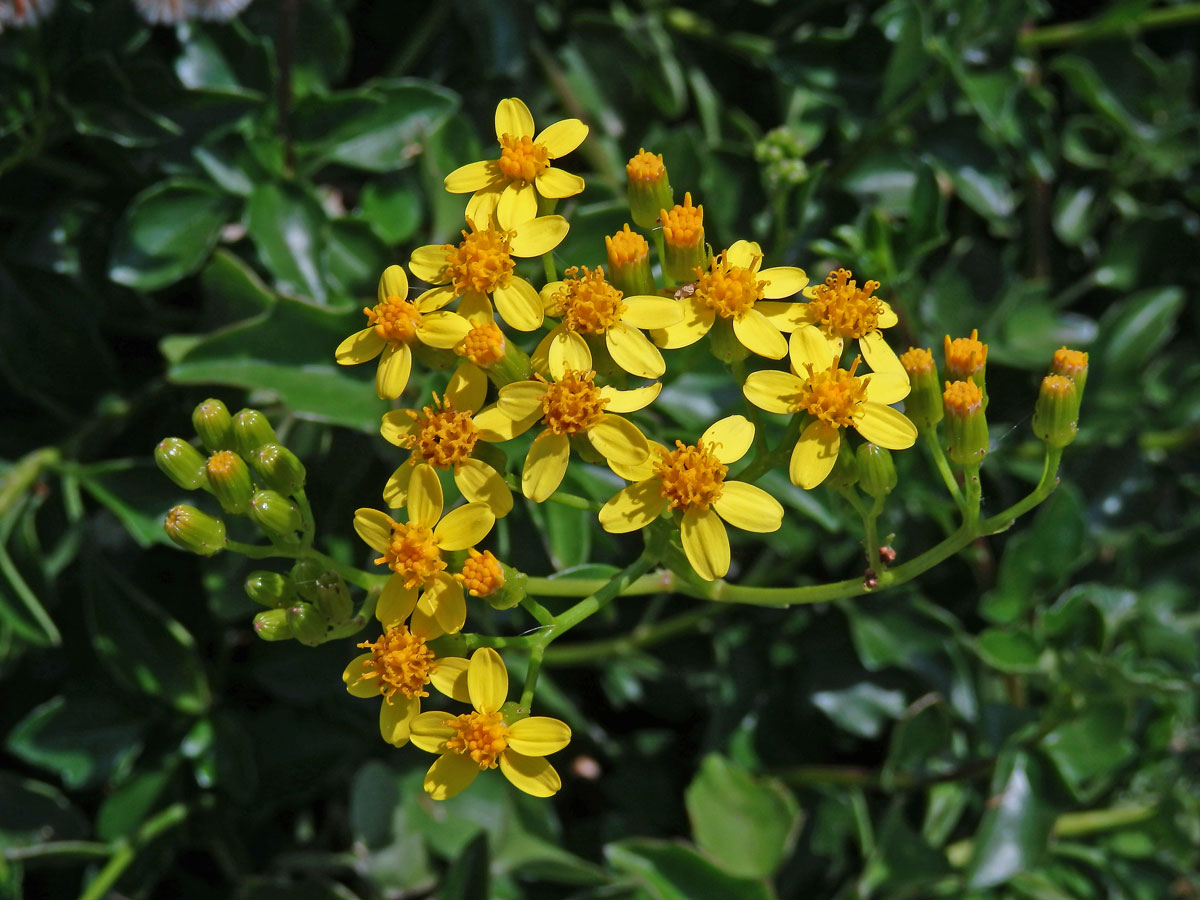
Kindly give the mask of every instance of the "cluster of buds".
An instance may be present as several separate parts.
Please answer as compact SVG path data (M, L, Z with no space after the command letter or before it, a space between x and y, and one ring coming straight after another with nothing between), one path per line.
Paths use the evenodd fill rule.
M314 559L299 560L288 575L262 570L250 573L245 582L245 590L250 599L267 609L254 616L253 625L256 634L265 641L295 639L308 646L315 646L329 639L332 630L348 622L354 613L353 604L347 585L337 572L327 570Z
M763 179L767 188L772 192L787 189L803 183L808 178L809 172L803 158L808 148L794 130L786 126L780 126L767 133L755 146L755 158L762 168Z
M1049 372L1042 380L1033 418L1033 429L1037 437L1050 447L1061 448L1071 443L1077 434L1079 412L1088 372L1088 354L1064 347L1055 352Z
M299 503L293 498L304 489L306 470L295 454L280 442L264 414L254 409L243 409L234 416L220 400L210 399L198 404L191 416L198 440L193 443L178 437L164 438L155 449L155 460L160 469L178 486L189 491L203 490L213 496L225 514L247 517L274 542L295 544L305 526ZM163 524L167 534L179 547L209 557L226 546L226 526L222 519L185 504L170 509Z

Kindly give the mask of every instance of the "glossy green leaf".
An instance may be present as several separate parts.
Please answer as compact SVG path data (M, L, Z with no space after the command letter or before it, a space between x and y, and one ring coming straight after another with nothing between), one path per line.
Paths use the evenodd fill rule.
M1036 642L1027 631L1016 626L1010 626L1006 629L988 628L979 634L976 644L976 650L985 663L1003 672L1011 674L1030 674L1040 670L1040 654Z
M1092 802L1108 785L1115 770L1130 760L1137 751L1137 747L1127 735L1128 723L1127 711L1121 704L1112 702L1093 706L1080 715L1057 727L1042 739L1041 746L1076 799L1084 803Z
M642 887L654 900L693 900L697 897L717 896L731 900L770 900L773 893L765 882L736 878L723 872L696 852L685 845L666 841L646 839L628 839L606 845L605 853L608 862L624 876Z
M453 861L443 880L440 888L436 896L436 900L470 900L490 896L489 857L488 838L486 833L480 832Z
M1009 751L998 761L990 788L991 800L975 834L972 854L967 866L966 875L968 887L975 889L991 887L1002 884L1017 874L1035 866L1044 854L1054 820L1054 810L1048 801L1043 766L1037 757L1025 751Z
M263 262L272 274L279 289L285 293L310 298L317 303L324 304L328 295L326 279L320 265L325 243L325 213L309 193L292 184L268 182L257 186L249 197L247 229Z
M907 704L901 691L887 689L866 680L846 689L819 691L812 695L812 703L831 718L837 726L853 734L866 738L877 738L883 731L887 722L899 716Z

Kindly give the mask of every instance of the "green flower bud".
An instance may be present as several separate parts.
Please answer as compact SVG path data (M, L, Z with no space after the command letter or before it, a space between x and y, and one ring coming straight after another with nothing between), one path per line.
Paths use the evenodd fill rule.
M302 601L286 609L286 620L294 637L302 643L308 646L316 646L323 643L328 632L328 627L325 619L314 605Z
M683 204L661 212L664 257L663 266L666 275L677 282L688 283L696 280L698 271L708 267L709 253L704 239L703 216L703 206L693 207L688 193Z
M204 485L206 480L205 469L206 458L188 442L176 437L169 437L163 439L156 447L154 453L155 461L161 471L177 485L187 490L194 490Z
M196 406L192 414L193 426L202 443L209 452L233 448L232 417L222 400L210 398Z
M981 388L972 381L957 381L953 383L947 382L943 397L945 412L945 447L947 454L952 461L962 466L979 466L989 450L989 439L984 410L984 397Z
M605 238L605 242L609 266L609 282L626 296L653 295L657 290L651 270L648 241L640 234L632 231L627 223L622 230Z
M1088 371L1088 353L1074 350L1064 346L1054 353L1050 374L1066 376L1070 378L1075 384L1078 396L1081 401L1087 379Z
M348 589L343 579L337 573L327 571L318 577L316 584L316 608L330 623L341 624L353 614L353 603Z
M270 609L258 613L253 620L253 627L258 637L266 641L277 641L290 639L294 636L289 622L288 611L284 609Z
M526 576L500 562L490 550L482 552L470 547L467 558L461 565L461 571L453 577L462 584L464 591L474 597L483 598L496 609L507 609L516 605L525 595Z
M243 409L232 418L232 431L234 446L238 453L249 459L257 448L265 444L277 442L276 434L264 414L254 409Z
M654 154L641 149L638 154L630 159L626 165L627 181L627 196L633 220L641 228L648 231L656 227L661 210L668 209L674 205L673 192L669 182L668 174L661 154Z
M505 724L510 726L516 722L529 716L530 712L528 708L522 707L518 701L507 701L501 707L499 711Z
M286 496L292 494L304 487L306 476L305 467L296 455L287 448L277 443L269 443L259 446L248 458L250 463L262 484Z
M942 391L931 351L927 349L911 348L900 356L900 361L910 379L910 392L904 401L904 413L918 428L925 429L935 427L944 417Z
M315 602L317 598L316 586L318 579L327 571L317 560L310 558L305 558L298 561L293 567L290 574L291 579L301 597L310 602Z
M221 520L188 505L179 505L172 508L165 517L163 527L168 536L181 548L203 556L211 556L225 547L226 543L225 525Z
M518 605L527 594L528 575L504 563L499 563L503 577L503 584L499 589L484 597L490 606L498 610L510 609Z
M247 595L256 603L269 608L283 608L294 602L297 596L295 585L288 576L270 571L261 570L250 573L244 584Z
M871 443L864 443L857 448L857 458L859 477L859 484L865 493L877 499L884 497L894 489L897 483L897 476L891 454L887 449Z
M1037 437L1052 447L1065 447L1073 441L1077 433L1077 422L1080 404L1078 387L1072 379L1063 375L1052 374L1045 377L1042 381L1033 417L1033 429Z
M253 487L250 471L244 460L235 452L227 450L214 452L209 458L205 468L210 489L225 511L232 514L243 515L248 511L253 491Z
M302 529L302 518L299 508L294 502L275 491L269 490L262 490L254 493L249 503L249 516L265 533L289 540L295 540L297 531Z
M839 446L839 451L829 475L825 483L832 489L838 491L847 490L858 482L859 476L859 466L854 452L846 440L841 440Z

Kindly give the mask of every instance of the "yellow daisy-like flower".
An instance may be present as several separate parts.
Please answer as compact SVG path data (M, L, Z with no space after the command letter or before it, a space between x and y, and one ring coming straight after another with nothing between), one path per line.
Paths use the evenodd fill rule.
M842 428L854 427L867 441L892 450L905 449L912 446L917 436L917 429L909 419L889 405L903 399L909 392L908 378L905 374L877 373L860 376L855 374L859 359L847 371L838 366L840 343L828 341L815 328L795 331L789 344L792 372L760 371L749 374L743 387L745 395L753 404L769 412L789 414L806 413L814 418L803 430L791 456L788 473L793 483L805 489L811 489L822 483L832 469L838 455Z
M490 302L483 295L474 295L460 302L457 312L468 321L469 330L463 340L454 348L454 352L465 359L471 364L485 370L505 358L508 346L506 336L496 323Z
M754 426L744 417L736 414L717 421L706 430L694 446L677 441L674 450L655 444L650 459L640 467L613 469L633 483L615 495L602 508L598 517L603 528L610 533L626 533L646 527L668 508L680 511L682 543L687 559L700 577L710 581L726 576L730 566L730 545L724 522L749 532L770 533L782 526L783 509L779 502L764 490L746 482L725 480L729 465L741 459L754 441Z
M339 365L359 364L380 357L376 377L377 395L384 399L395 399L406 387L411 373L412 357L411 345L415 340L438 349L450 349L463 340L470 326L465 320L451 312L438 312L453 298L427 292L415 301L408 301L409 283L404 271L399 265L391 265L383 272L378 285L378 305L363 310L369 321L368 327L346 338L334 353Z
M419 465L412 472L408 485L408 521L400 524L384 512L367 508L357 510L354 519L355 530L365 543L381 555L375 564L386 564L393 573L382 590L376 608L376 616L386 627L402 622L412 615L414 629L431 637L460 631L465 621L466 608L462 585L447 572L444 552L472 548L487 535L496 519L486 502L471 502L442 516L443 495L436 473L430 465Z
M524 258L541 256L557 247L570 227L562 216L544 216L528 220L510 229L501 229L491 225L481 230L474 219L468 219L471 231L462 231L463 239L459 244L427 245L416 249L411 256L409 267L413 274L435 287L421 295L418 300L439 309L458 297L474 303L491 296L502 319L514 329L531 332L542 324L544 313L539 292L527 281L514 274L514 257ZM456 340L451 347L465 336L465 327Z
M522 490L525 497L541 503L558 488L566 472L570 454L570 439L575 436L586 437L593 448L612 464L635 466L645 461L649 453L649 446L643 434L633 423L614 413L639 411L653 401L661 389L660 383L625 391L594 384L595 372L552 365L553 382L536 375L534 380L513 383L500 389L496 410L510 420L513 434L520 434L539 423L545 426L530 448L522 472Z
M561 199L579 194L584 188L584 180L578 176L551 166L551 162L575 150L588 135L588 126L575 118L558 121L534 136L534 120L528 108L519 98L507 98L498 103L495 115L495 131L501 150L500 159L479 161L460 167L445 178L445 189L451 193L474 193L466 211L467 218L477 221L489 221L494 214L503 227L510 228L537 216L538 196L550 199Z
M898 317L890 305L874 295L881 285L877 281L867 281L860 287L847 269L840 268L831 272L822 284L812 285L802 291L809 303L795 305L789 312L794 332L804 327L818 332L832 344L840 357L845 339L857 340L860 353L873 372L880 373L902 374L904 370L896 354L883 338L882 330L897 325Z
M566 270L564 280L547 284L541 292L546 314L563 320L540 343L533 356L550 360L555 367L588 370L594 366L588 338L595 340L602 338L612 359L623 370L637 377L656 378L662 376L666 369L662 354L639 329L665 328L682 320L683 310L674 299L650 295L624 296L621 291L605 280L603 268L572 267Z
M571 739L571 729L562 721L550 717L530 716L507 724L500 710L508 696L508 674L499 654L491 648L480 648L471 656L466 675L467 689L474 711L460 715L437 711L421 713L411 723L410 739L416 747L440 755L427 772L424 782L425 791L435 800L444 800L459 793L471 784L481 771L499 767L504 776L517 788L536 797L550 797L561 788L561 778L545 757L566 747Z
M481 369L470 363L464 363L455 371L442 397L434 396L434 404L419 410L407 409L389 411L382 418L381 434L388 442L412 451L408 459L394 471L384 488L383 497L390 508L400 508L407 502L409 482L417 466L425 464L435 469L452 471L455 483L467 501L486 503L497 518L506 516L513 507L512 494L500 474L493 467L472 455L479 440L496 436L475 426L474 415L482 406L487 392L487 377Z
M677 324L653 331L651 335L659 346L669 349L684 347L696 342L711 330L718 317L729 321L739 342L752 352L768 358L781 359L787 354L787 343L781 333L793 330L795 316L790 312L796 304L773 302L796 294L808 284L807 274L797 267L774 267L760 270L763 255L759 244L742 240L712 259L708 273L698 269L694 292L680 300L684 318Z
M411 723L420 711L421 699L429 695L425 686L431 683L442 693L462 702L469 702L467 686L468 659L452 657L438 658L426 642L434 636L424 632L418 627L395 623L385 627L384 633L372 642L361 642L357 646L367 651L353 659L344 669L342 679L349 694L361 698L382 697L379 722L382 739L398 747L408 743Z

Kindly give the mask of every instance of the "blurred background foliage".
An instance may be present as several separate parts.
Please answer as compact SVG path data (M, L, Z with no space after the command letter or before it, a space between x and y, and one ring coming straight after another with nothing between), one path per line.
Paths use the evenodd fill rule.
M1124 0L1100 5L1035 2L574 2L397 4L383 0L257 0L233 22L148 27L125 1L63 0L43 25L0 33L0 662L5 698L0 714L0 897L559 898L1187 898L1200 896L1200 727L1197 722L1200 358L1197 349L1200 213L1197 7ZM324 551L363 564L349 527L353 507L373 504L396 456L374 433L382 410L366 372L335 367L332 348L356 327L382 267L460 230L463 200L441 191L444 174L489 153L496 100L524 97L540 123L575 114L593 129L575 164L589 188L564 208L573 225L558 265L602 262L602 237L624 222L622 162L642 145L665 155L673 185L704 204L712 244L759 239L771 264L801 265L816 279L838 264L879 282L902 316L897 350L979 330L988 343L993 453L984 472L984 510L1012 503L1037 478L1041 451L1028 426L1037 380L1063 342L1092 354L1080 436L1065 456L1064 484L1032 519L885 595L789 611L707 607L679 597L626 598L548 654L537 705L574 726L559 797L537 802L492 777L440 806L419 790L426 757L380 743L372 706L347 698L337 677L354 648L256 642L241 582L252 564L228 553L202 562L165 545L160 516L180 496L153 468L149 451L163 435L186 433L191 406L210 394L263 407L306 462ZM826 490L805 494L774 474L789 520L767 543L743 546L733 577L748 584L851 577L859 565L856 523ZM499 553L534 574L627 560L630 545L600 533L586 512L520 506L497 536ZM693 436L738 396L702 353L672 357L657 425ZM915 452L898 455L902 481L884 521L903 560L940 539L951 512ZM570 489L604 498L612 484L581 473ZM499 612L479 630L526 627Z

